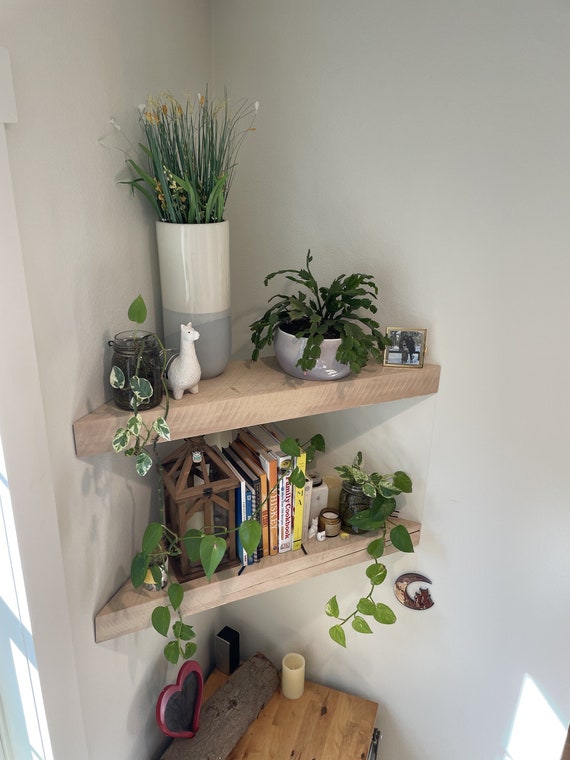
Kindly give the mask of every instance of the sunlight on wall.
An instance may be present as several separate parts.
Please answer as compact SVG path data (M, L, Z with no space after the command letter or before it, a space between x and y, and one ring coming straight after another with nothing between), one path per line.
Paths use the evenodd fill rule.
M25 593L3 451L0 440L0 666L0 710L4 725L0 725L3 734L1 743L4 757L8 760L12 757L18 760L53 760L34 652L29 615Z
M531 677L525 674L509 742L504 760L560 760L566 736L566 729L554 710L550 705Z

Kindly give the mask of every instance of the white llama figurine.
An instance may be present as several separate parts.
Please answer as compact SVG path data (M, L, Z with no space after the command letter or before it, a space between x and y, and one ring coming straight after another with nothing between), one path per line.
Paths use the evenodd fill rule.
M193 394L198 393L198 384L201 377L201 369L196 354L194 342L200 338L199 332L190 323L181 325L180 340L180 353L175 355L168 364L166 370L168 387L172 390L174 399L180 400L186 390Z

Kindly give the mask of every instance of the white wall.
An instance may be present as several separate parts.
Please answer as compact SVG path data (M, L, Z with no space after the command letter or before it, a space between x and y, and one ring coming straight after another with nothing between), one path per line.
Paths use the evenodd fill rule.
M0 6L0 43L10 51L19 122L6 127L25 273L47 430L45 444L39 392L26 398L25 389L35 390L33 373L20 384L18 395L2 396L2 420L10 422L17 409L22 418L21 427L3 425L2 433L27 580L38 659L56 760L149 758L163 738L155 725L154 708L158 693L177 673L162 657L163 641L150 630L100 645L94 643L94 615L128 576L130 560L152 509L149 484L139 482L131 462L112 455L80 460L74 454L72 422L108 399L109 337L127 326L126 307L140 291L151 308L149 327L154 326L158 279L151 214L116 181L124 167L123 153L100 146L99 142L127 147L108 124L112 115L134 141L138 140L137 105L149 95L168 88L178 95L203 88L211 73L210 8L207 0L171 0L158 4L149 0L79 3L66 0L7 0ZM18 372L18 362L34 355L23 292L3 257L2 318L10 339L3 338L3 374ZM200 661L208 667L213 613L196 618ZM65 587L61 588L62 566L65 573Z
M358 567L234 606L225 612L244 631L251 650L264 647L277 657L291 645L306 652L310 676L342 685L379 700L384 760L477 760L503 757L524 673L530 673L565 723L570 720L568 638L570 631L568 554L570 523L565 475L570 407L567 394L569 245L570 14L567 4L552 0L485 2L434 0L425 3L321 0L213 0L215 80L261 101L257 130L244 150L231 204L232 242L249 253L235 265L233 284L236 342L246 351L247 325L265 303L264 274L300 262L309 246L325 278L346 270L374 272L382 286L382 322L429 328L430 357L444 366L438 399L309 421L326 429L332 465L360 445L371 463L401 466L422 479L425 465L429 470L423 505L423 540L416 557L390 561L390 581L410 567L429 575L436 606L423 614L400 608L398 624L371 637L351 640L346 651L327 643L328 620L319 611L334 591L347 600L357 598L364 587ZM382 598L397 604L389 587ZM367 434L357 439L359 424Z
M568 657L568 500L562 479L569 414L565 380L570 364L564 347L568 264L569 74L568 9L556 0L481 2L432 0L428 3L319 0L211 0L193 0L92 2L5 0L0 7L0 40L11 52L19 121L6 129L46 423L54 495L70 624L44 616L32 621L38 643L72 642L88 758L149 758L159 741L152 712L157 693L175 672L163 664L156 634L148 631L99 646L93 643L93 616L128 573L129 559L151 510L149 491L133 477L131 464L111 455L82 461L75 458L70 423L105 400L106 340L123 326L125 306L140 291L157 307L158 285L151 215L114 181L122 166L121 154L98 145L116 139L106 122L112 114L130 135L137 133L135 108L148 94L168 87L177 94L203 87L213 58L215 84L262 101L256 129L244 146L230 204L235 345L241 354L249 350L247 326L265 302L262 275L278 266L295 264L311 246L323 277L350 269L373 272L382 286L382 322L429 327L431 358L444 366L438 398L307 421L327 434L330 467L361 445L370 464L407 468L420 486L405 508L424 519L422 547L414 558L390 560L390 580L411 565L432 578L435 607L425 614L400 609L398 624L341 650L327 641L328 620L319 611L332 592L347 603L361 590L362 568L353 568L194 619L207 661L209 633L221 622L239 627L246 654L259 647L275 658L294 645L306 650L310 676L379 700L384 760L473 760L502 757L524 673L532 675L566 722L570 717ZM57 737L62 737L60 707L53 702L46 707ZM19 311L9 297L2 311L6 326ZM48 562L29 537L26 546L37 564ZM59 673L43 669L43 682L54 689ZM56 758L71 757L59 743Z

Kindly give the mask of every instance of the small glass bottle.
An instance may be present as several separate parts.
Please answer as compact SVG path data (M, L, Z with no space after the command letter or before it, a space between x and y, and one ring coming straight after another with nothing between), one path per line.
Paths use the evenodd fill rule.
M158 405L162 399L162 385L161 376L162 370L161 351L156 336L151 333L137 330L131 330L116 334L114 340L109 341L109 345L114 349L112 364L120 368L125 377L125 383L123 389L113 388L113 401L119 408L132 411L131 401L132 393L130 386L130 379L135 376L148 380L153 390L152 396L146 401L139 404L137 409L142 410L153 408Z
M360 534L368 532L359 529L348 522L348 520L358 513L370 507L370 498L363 493L362 486L360 485L343 481L339 497L339 511L342 523L342 530L354 534Z

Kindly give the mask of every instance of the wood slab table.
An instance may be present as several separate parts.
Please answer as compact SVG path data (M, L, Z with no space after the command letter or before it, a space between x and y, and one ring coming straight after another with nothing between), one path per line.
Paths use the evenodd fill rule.
M366 760L373 732L378 705L374 702L321 685L306 680L303 696L297 700L287 700L278 689L225 760ZM206 682L204 690L204 701L216 691L228 677L215 669Z

